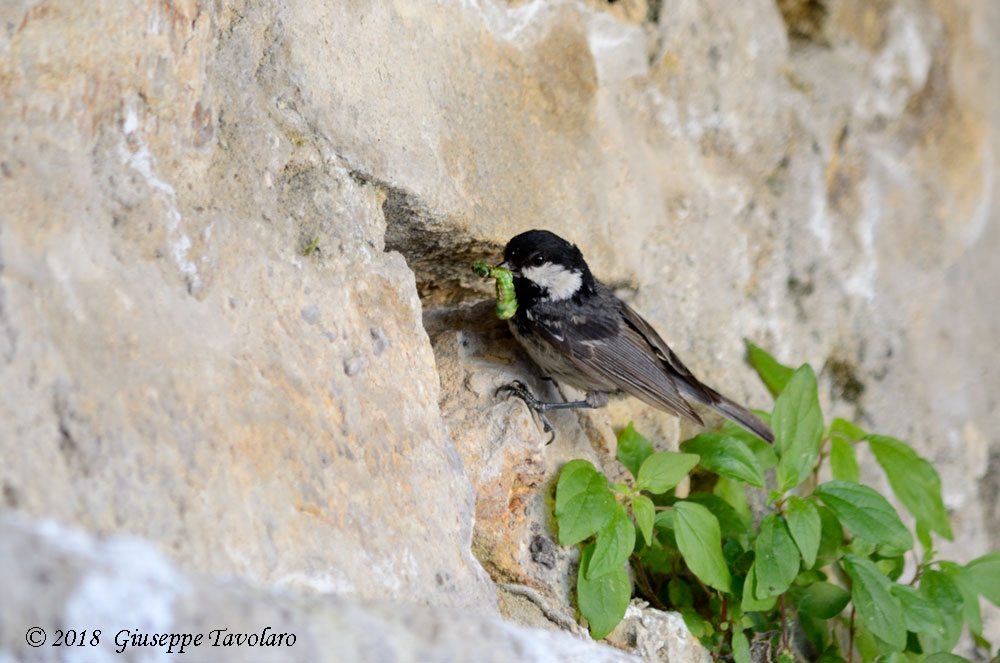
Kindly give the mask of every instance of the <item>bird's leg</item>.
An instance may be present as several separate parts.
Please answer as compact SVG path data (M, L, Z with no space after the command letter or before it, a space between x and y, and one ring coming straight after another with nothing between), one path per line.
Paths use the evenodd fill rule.
M517 396L530 408L536 412L543 423L545 432L550 432L551 436L547 444L551 444L555 437L555 430L546 416L545 411L552 410L586 408L595 408L601 405L591 400L585 400L566 402L546 402L538 400L527 388L524 384L516 380L498 388L495 395L499 396L504 395L508 398L512 396Z

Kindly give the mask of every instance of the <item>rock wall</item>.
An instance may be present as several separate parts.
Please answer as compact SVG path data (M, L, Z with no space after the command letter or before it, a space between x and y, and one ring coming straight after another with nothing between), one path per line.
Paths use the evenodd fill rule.
M51 523L28 524L6 517L1 524L0 552L8 562L0 567L0 580L5 588L4 610L15 618L5 621L4 660L59 661L136 661L169 660L171 655L201 661L241 662L311 662L378 661L464 663L472 657L491 663L511 661L587 661L595 663L635 663L639 660L618 650L555 631L517 627L498 617L439 606L425 606L381 600L353 600L331 595L307 598L264 592L241 583L186 576L149 543L121 535L99 542ZM47 632L32 631L33 643L45 643L31 651L24 643L30 624L48 624ZM174 642L149 644L149 633L178 634ZM50 647L60 636L57 628L63 631L63 643L69 639L86 644L61 649ZM473 649L468 641L473 633L476 641Z
M560 441L549 447L522 405L492 399L496 385L537 375L479 301L489 292L468 270L471 259L494 259L509 235L545 226L578 242L594 268L653 322L696 373L738 399L764 407L768 397L741 361L743 337L750 337L788 363L811 362L820 373L826 410L909 441L938 466L957 537L943 553L961 562L1000 546L1000 381L995 370L1000 237L997 160L1000 143L1000 8L990 0L797 1L514 0L132 1L11 0L0 7L0 500L20 517L4 536L30 543L48 518L98 536L128 534L150 541L196 587L235 577L260 604L272 593L338 595L334 607L372 600L456 610L495 625L498 611L523 624L574 627L566 574L574 558L552 543L547 498L557 466L571 457L608 458L615 428L632 419L667 445L693 429L631 402L603 412L557 415ZM21 659L24 633L0 620L0 652ZM619 643L648 658L665 654L664 640L643 649L625 637ZM67 615L62 590L39 615ZM1000 615L988 606L986 631L1000 638ZM405 606L385 623L407 621ZM869 461L865 478L882 482Z

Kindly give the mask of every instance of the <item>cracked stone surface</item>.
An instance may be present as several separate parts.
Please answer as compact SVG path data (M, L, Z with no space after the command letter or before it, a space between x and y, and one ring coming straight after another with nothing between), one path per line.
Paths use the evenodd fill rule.
M48 521L30 524L7 516L0 518L0 553L7 562L0 567L0 580L5 588L5 619L0 628L0 651L6 660L47 661L146 661L184 655L195 660L291 662L310 661L346 663L378 661L461 663L473 659L496 663L559 661L587 661L595 663L639 663L640 659L611 647L564 633L513 625L499 617L439 606L421 606L384 600L363 600L330 595L303 595L296 592L268 592L237 581L219 581L184 573L151 545L128 535L99 540ZM191 635L191 643L181 652L180 641L135 646L131 637L162 633ZM58 629L87 630L86 647L52 647ZM39 624L46 624L45 644L30 650L25 644L26 632Z

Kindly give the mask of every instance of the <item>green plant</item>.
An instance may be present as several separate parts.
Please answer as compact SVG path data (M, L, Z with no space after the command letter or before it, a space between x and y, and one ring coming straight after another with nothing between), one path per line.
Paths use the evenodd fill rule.
M748 358L776 400L769 420L777 437L773 447L731 423L681 443L681 452L659 452L630 425L618 435L617 457L635 480L613 484L587 460L573 460L562 469L557 485L555 508L561 545L582 545L577 587L578 605L595 639L605 637L620 621L633 593L627 563L631 566L637 593L658 608L679 610L691 632L718 656L749 663L751 647L769 647L779 660L791 660L791 629L797 622L822 662L853 661L855 649L863 661L943 663L961 658L950 655L965 625L981 647L992 648L982 637L979 595L1000 606L1000 552L990 553L963 566L936 558L932 535L952 539L937 472L905 443L894 438L867 433L855 424L839 418L824 426L813 369L807 364L795 370L782 365L761 349L748 342ZM900 503L912 514L921 552L916 552L913 535L884 496L860 483L855 445L867 444ZM768 496L769 511L756 525L747 503L747 487L761 488L775 486ZM691 493L680 499L673 489L691 473ZM832 479L818 484L822 464L829 463ZM901 583L908 557L912 563Z
M319 241L319 236L314 236L302 249L301 254L307 257L311 255L318 247Z

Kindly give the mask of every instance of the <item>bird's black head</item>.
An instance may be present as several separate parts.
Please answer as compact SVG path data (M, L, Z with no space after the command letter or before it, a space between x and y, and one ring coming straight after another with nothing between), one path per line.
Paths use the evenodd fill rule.
M513 274L517 299L525 305L537 300L548 301L559 301L594 294L594 280L580 250L573 244L546 230L531 230L516 236L509 241L504 251L504 261Z

